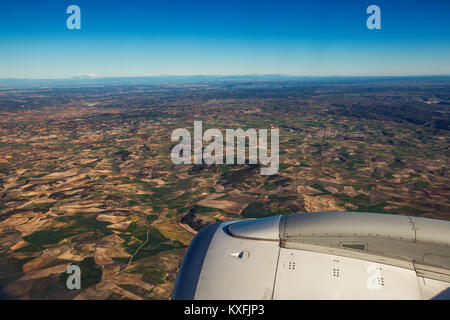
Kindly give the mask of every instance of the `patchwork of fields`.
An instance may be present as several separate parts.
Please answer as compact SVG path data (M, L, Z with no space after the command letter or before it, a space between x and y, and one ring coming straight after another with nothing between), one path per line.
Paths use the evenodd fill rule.
M304 212L331 211L364 211L407 215L450 220L449 127L450 79L414 79L376 80L342 80L267 82L219 82L177 85L119 86L47 89L0 90L0 295L11 298L78 299L169 299L183 254L196 232L208 224L220 221ZM259 165L174 165L170 159L172 131L177 128L192 129L194 120L202 120L205 128L280 129L280 169L277 175L261 176ZM72 263L79 265L82 271L82 290L67 290L65 269Z

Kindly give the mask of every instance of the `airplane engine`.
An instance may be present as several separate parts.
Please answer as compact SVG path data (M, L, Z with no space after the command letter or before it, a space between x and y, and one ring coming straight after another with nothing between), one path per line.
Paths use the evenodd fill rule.
M198 233L188 248L180 268L173 293L172 299L211 299L234 300L289 299L450 299L450 221L445 221L407 216L354 212L328 212L289 215L219 223L208 226Z

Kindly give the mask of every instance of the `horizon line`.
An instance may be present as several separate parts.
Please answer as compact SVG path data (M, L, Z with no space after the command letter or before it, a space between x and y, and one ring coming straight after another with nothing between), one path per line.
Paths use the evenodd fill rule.
M413 74L405 73L403 74L337 74L315 75L304 75L282 74L192 74L188 75L178 74L140 75L114 76L97 76L85 75L65 77L0 77L0 81L9 80L31 80L35 81L44 80L92 80L115 79L125 79L148 78L178 78L201 77L215 77L219 78L232 77L274 77L297 78L325 78L338 77L342 78L359 77L393 77L391 78L400 77L449 77L450 73L446 74Z

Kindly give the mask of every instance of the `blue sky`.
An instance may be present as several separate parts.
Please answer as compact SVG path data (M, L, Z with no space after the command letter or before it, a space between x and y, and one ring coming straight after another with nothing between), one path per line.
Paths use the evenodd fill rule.
M183 1L168 0L154 1L86 1L82 0L58 1L7 1L0 5L0 78L63 78L88 75L106 77L169 75L200 75L280 74L306 76L339 75L450 75L450 0L411 1L345 0L288 1L284 0L258 1L235 0ZM66 7L76 3L81 9L81 30L67 30L66 25ZM368 30L366 26L366 7L376 3L381 9L381 30Z

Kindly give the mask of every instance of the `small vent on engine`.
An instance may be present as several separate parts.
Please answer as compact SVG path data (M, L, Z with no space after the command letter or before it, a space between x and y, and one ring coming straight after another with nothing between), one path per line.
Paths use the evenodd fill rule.
M336 278L340 276L340 269L338 268L333 268L333 277L337 277Z
M363 244L347 243L344 243L343 242L342 247L356 250L365 250L367 245Z
M282 263L283 269L294 270L296 269L296 262L291 260L292 261L283 261L283 265Z

